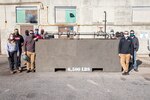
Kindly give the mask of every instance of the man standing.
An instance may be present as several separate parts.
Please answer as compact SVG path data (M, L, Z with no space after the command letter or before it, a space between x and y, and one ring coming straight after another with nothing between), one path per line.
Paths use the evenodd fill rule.
M39 33L39 29L35 29L35 31L34 36L38 39L43 39L43 38Z
M18 45L14 39L14 34L11 33L8 39L7 48L7 54L9 63L10 69L11 74L14 74L16 69L17 72L20 72L18 68L18 64L17 55L19 54L19 50Z
M24 50L25 52L24 53L29 57L29 61L27 63L27 73L31 72L29 71L35 72L35 59L36 55L35 50L35 42L37 39L38 38L34 38L34 34L32 30L30 30L31 34L30 32L30 36L27 36L24 43Z
M21 70L21 57L22 51L22 47L24 43L24 41L23 37L19 34L19 30L17 29L14 30L14 36L15 34L14 38L18 45L19 49L19 54L17 58L18 58L18 65L20 72Z
M132 42L129 36L129 32L127 30L126 32L125 30L124 35L120 40L119 45L119 52L120 62L123 69L123 71L122 75L129 75L129 70L128 72L129 67L129 63L132 52Z
M133 47L133 56L132 54L133 58L133 68L137 73L138 71L138 69L136 59L136 52L138 51L139 47L139 41L137 37L136 38L134 30L131 30L130 32L130 36L132 41Z

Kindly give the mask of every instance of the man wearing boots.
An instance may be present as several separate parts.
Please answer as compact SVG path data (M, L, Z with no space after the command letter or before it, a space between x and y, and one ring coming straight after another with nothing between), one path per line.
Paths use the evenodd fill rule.
M31 72L35 72L35 59L36 55L35 50L35 42L37 39L38 38L34 38L34 34L32 30L30 30L30 36L27 36L24 43L24 50L25 52L23 53L29 57L29 61L27 63L27 72L28 74L31 70Z
M129 69L128 71L129 67L129 63L132 52L132 41L129 35L129 33L130 32L126 31L125 30L124 35L120 40L119 45L119 52L120 62L123 69L122 75L129 75Z

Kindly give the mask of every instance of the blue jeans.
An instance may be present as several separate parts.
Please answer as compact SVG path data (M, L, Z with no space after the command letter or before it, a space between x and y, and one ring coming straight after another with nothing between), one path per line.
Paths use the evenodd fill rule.
M13 52L8 52L9 56L8 59L11 72L12 71L14 71L12 70L18 69L18 63L17 56L17 52L15 51ZM14 69L14 68L15 68L16 69Z
M134 50L133 61L133 68L136 69L138 68L136 60L136 50Z

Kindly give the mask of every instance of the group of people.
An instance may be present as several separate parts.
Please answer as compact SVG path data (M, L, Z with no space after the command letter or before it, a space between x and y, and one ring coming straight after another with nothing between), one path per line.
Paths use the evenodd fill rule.
M9 35L7 46L7 52L10 69L10 73L15 74L13 73L19 72L19 74L22 70L21 64L21 60L22 54L27 56L28 58L28 59L25 63L27 71L27 73L31 72L35 72L35 60L36 56L35 49L35 42L39 39L44 39L44 31L42 28L40 35L38 29L35 29L35 33L33 30L26 30L25 32L25 36L20 35L18 29L15 29L14 32ZM136 71L138 71L138 69L136 59L136 52L138 51L139 47L139 43L138 39L135 35L135 34L134 30L131 30L130 33L127 31L124 32L123 35L120 40L119 45L119 52L120 62L123 69L122 75L129 75L130 68L129 70L130 60L132 63L131 67Z
M129 71L130 71L129 65L130 65L131 69L134 69L134 71L138 72L138 68L136 60L136 54L139 48L139 41L137 37L136 38L134 30L131 30L130 33L127 31L126 30L123 34L123 36L120 40L119 45L119 50L118 50L119 52L120 62L123 69L122 75L129 75ZM129 63L132 62L131 64Z
M17 29L15 29L14 32L9 35L7 46L7 53L9 64L10 69L10 73L13 74L17 72L18 73L20 73L22 70L21 63L21 59L22 55L26 55L27 56L29 60L25 62L26 67L27 71L27 73L31 72L35 72L35 59L36 55L35 50L35 43L38 39L42 39L44 38L43 33L44 35L44 31L42 28L41 33L40 35L38 32L40 30L36 29L35 28L35 32L32 30L27 30L25 31L25 35L23 36L19 34L19 30Z

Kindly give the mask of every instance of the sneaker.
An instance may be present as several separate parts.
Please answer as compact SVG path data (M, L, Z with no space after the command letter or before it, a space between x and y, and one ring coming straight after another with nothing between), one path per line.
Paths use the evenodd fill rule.
M10 71L11 75L12 74L16 73L14 71Z
M21 73L21 71L19 70L17 70L17 73Z
M19 67L19 71L22 71L22 69L23 68Z

